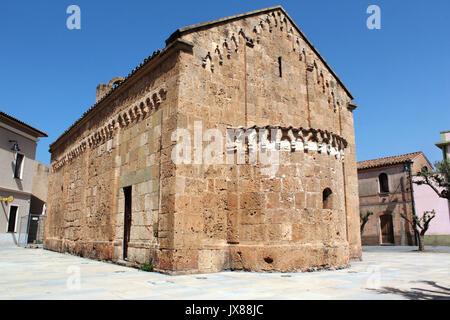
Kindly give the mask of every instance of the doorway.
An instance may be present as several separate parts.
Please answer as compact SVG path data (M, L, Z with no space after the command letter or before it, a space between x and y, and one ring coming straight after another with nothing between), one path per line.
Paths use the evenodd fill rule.
M128 242L129 244L131 227L132 217L132 188L133 187L129 186L123 188L124 194L124 224L123 247L123 260L127 260Z
M8 233L15 233L16 231L16 222L17 218L18 206L10 206L8 223L7 230Z
M394 239L393 226L392 215L388 214L386 214L380 216L380 220L381 238L381 244L394 244Z

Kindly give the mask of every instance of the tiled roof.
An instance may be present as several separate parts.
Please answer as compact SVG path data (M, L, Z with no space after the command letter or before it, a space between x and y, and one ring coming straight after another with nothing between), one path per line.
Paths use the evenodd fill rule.
M8 114L4 112L0 111L0 117L3 117L12 121L19 125L28 129L37 137L48 137L48 135L44 132L35 128L28 124Z
M109 96L123 86L125 82L139 70L156 57L163 55L174 42L184 33L193 31L205 27L210 27L216 24L242 18L253 15L278 9L282 11L284 15L288 18L293 25L299 32L305 40L322 61L332 74L342 86L352 100L353 96L340 79L317 50L303 33L293 20L281 6L276 6L268 8L237 15L224 18L179 29L174 32L166 41L166 46L164 49L156 51L128 74L121 83L114 87L84 113L50 145L50 148L79 123L83 119L90 113Z
M67 129L50 145L50 147L57 141L73 128L86 116L90 113L100 104L108 97L120 87L132 76L145 65L156 57L162 53L161 50L156 50L158 51L153 52L153 54L147 58L139 65L135 68L116 86L111 88L108 93L107 93L99 100L85 112Z
M357 169L365 169L385 166L404 163L405 162L414 160L416 157L424 153L421 151L400 155L388 157L369 160L363 161L357 163Z

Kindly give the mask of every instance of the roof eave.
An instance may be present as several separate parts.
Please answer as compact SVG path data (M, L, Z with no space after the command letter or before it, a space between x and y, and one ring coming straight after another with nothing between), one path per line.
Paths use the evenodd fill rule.
M385 164L375 165L370 166L361 168L357 168L358 172L359 170L363 170L376 169L386 167L396 167L400 165L404 164L410 161L411 160L404 160L402 161L389 163Z
M328 64L319 52L298 26L281 5L276 6L240 14L227 17L207 22L189 26L182 28L178 29L166 40L166 44L172 42L176 39L186 34L197 31L203 29L211 27L218 24L228 22L239 19L260 14L277 10L281 10L300 34L308 45L309 45L330 72L336 79L351 99L353 101L354 97L349 90L344 84L334 71Z
M421 155L423 156L429 165L433 168L433 166L431 163L422 151L419 151L414 153L408 154L404 154L406 155L410 155L410 158L408 158L400 160L394 160L391 162L387 162L383 164L378 164L370 165L363 167L357 167L357 170L363 170L379 168L385 167L396 166L407 163L413 163L417 157ZM377 158L379 159L365 160L368 161L373 161L382 159L386 159L384 158ZM366 161L362 161L358 163L362 163ZM398 155L401 156L405 156L403 155ZM397 156L392 156L395 157L399 157ZM391 157L386 157L389 158Z
M0 112L0 116L2 116L7 119L18 127L20 128L29 134L36 137L36 138L43 137L48 137L47 133L35 128L32 126L20 120L13 117L8 114L1 111Z
M152 69L164 61L167 54L173 51L175 52L181 50L187 51L192 49L193 44L183 39L176 39L175 41L168 45L155 56L154 59L149 59L138 68L128 75L121 84L111 90L101 99L96 103L77 120L49 146L49 152L52 152L64 139L67 135L77 127L80 126L87 121L104 107L112 99L113 99L124 90L140 78L140 75L145 74L150 69Z
M210 21L188 26L178 29L170 35L166 41L166 45L172 42L176 39L184 34L211 27L218 24L228 22L255 15L272 11L277 9L281 9L284 13L285 11L280 5L271 7L257 10L235 15L217 19Z

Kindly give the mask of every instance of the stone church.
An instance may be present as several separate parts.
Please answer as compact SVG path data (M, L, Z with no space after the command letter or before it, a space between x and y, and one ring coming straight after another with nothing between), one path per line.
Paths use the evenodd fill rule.
M361 257L358 186L355 151L352 95L324 59L282 7L278 6L178 29L167 39L165 48L155 52L124 78L118 77L97 86L97 102L88 110L50 146L51 170L45 239L46 249L130 265L152 264L155 271L167 273L196 273L226 270L273 271L297 271L348 266L350 259ZM214 155L235 160L204 163L206 146L212 141L205 130L215 130L214 142L221 142L216 132L222 133L224 143L217 143ZM279 155L279 162L267 164L252 156L256 148ZM182 149L183 161L173 161L181 140L194 143L192 147ZM250 138L253 132L271 132L256 142ZM230 139L227 133L244 132ZM180 129L193 135L178 135ZM195 136L196 130L204 133ZM241 156L244 161L236 161Z

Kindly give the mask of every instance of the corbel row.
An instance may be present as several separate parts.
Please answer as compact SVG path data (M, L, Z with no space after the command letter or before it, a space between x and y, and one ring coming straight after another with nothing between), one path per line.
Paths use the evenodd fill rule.
M228 59L230 59L233 51L238 54L239 50L239 44L238 37L233 32L230 39L225 39L221 45L215 43L215 47L213 51L208 51L206 55L202 60L202 65L205 69L209 64L209 68L213 73L215 68L214 61L218 60L219 64L223 66L224 57L224 53ZM252 38L248 37L242 27L237 34L245 39L246 45L250 47L254 47L254 42Z
M328 131L314 128L270 126L260 127L255 126L245 129L243 127L235 128L228 128L227 143L227 152L235 152L243 148L248 152L255 152L260 148L261 152L272 151L279 151L292 152L301 151L307 153L316 152L322 154L327 154L343 161L344 159L344 151L348 144L346 140L338 135Z
M62 156L59 160L55 161L52 165L53 170L57 170L74 159L82 154L88 148L93 149L109 140L113 138L119 128L124 129L134 122L137 122L143 119L152 112L157 110L162 102L166 100L167 90L161 88L160 90L151 92L146 95L136 103L121 112L111 119L101 127L87 137L83 139L73 148Z

